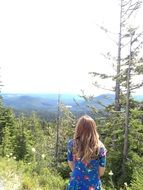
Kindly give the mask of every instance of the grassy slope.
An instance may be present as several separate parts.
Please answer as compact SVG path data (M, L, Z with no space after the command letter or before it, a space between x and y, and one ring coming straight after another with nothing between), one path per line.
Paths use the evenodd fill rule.
M31 163L31 165L25 164L22 162L17 162L11 158L6 158L8 159L2 158L0 158L0 181L1 181L3 185L5 190L50 190L64 190L65 188L65 183L63 179L57 174L52 174L47 168L43 168L40 174L39 175L35 172L33 171L33 167Z

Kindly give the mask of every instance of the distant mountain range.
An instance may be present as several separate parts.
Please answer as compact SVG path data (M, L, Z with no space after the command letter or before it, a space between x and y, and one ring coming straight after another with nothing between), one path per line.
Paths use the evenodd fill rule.
M14 108L12 109L19 110L28 110L32 111L43 110L47 110L51 112L53 112L57 110L58 102L58 94L2 94L2 97L4 106ZM87 106L85 106L89 103L87 102L81 97L77 95L73 94L60 94L60 100L64 105L68 107L73 111L75 111L87 109ZM98 109L102 109L103 107L102 105L108 106L108 105L113 103L114 101L114 95L112 94L101 94L101 95L94 97L90 103L88 104L92 104L91 103ZM143 101L143 96L134 96L135 100L142 101Z

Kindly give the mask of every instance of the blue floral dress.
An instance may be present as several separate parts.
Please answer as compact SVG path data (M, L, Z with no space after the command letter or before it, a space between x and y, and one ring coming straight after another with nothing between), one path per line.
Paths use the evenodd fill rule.
M97 159L90 160L89 162L84 162L79 159L75 159L75 157L72 152L73 146L73 140L69 140L68 145L67 161L73 161L74 163L74 169L71 174L69 182L67 186L66 190L102 190L101 186L101 182L98 171L98 167L100 166L105 167L106 165L106 149L103 144L102 146L101 146L99 151L99 155Z

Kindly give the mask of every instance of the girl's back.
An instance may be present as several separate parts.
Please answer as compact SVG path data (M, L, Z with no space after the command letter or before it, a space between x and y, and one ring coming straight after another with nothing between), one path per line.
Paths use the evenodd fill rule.
M77 159L73 153L73 145L74 141L72 140L71 139L68 143L68 161L73 161L74 165L74 168L71 174L69 183L67 187L67 190L101 190L101 182L99 174L99 166L104 167L105 167L106 163L106 150L103 144L100 144L103 146L100 146L99 151L99 155L95 158L97 159L93 159L87 162L82 161L81 159Z
M103 144L99 139L99 136L96 129L96 124L94 120L90 117L86 115L87 116L82 116L78 121L76 127L73 140L69 140L68 145L68 153L67 155L68 163L72 171L67 189L68 190L101 190L101 182L100 177L104 174L106 162L106 150Z

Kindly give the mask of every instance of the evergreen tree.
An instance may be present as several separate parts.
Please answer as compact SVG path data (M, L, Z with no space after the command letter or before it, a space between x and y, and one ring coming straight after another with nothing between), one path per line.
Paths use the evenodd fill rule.
M120 80L125 98L125 120L124 140L123 153L122 172L123 176L125 176L125 171L126 173L125 167L125 163L127 159L128 155L128 140L130 125L130 112L131 108L130 106L132 91L135 89L139 88L143 85L143 81L135 83L135 77L140 75L143 74L143 67L142 56L141 59L139 55L140 51L140 45L141 43L142 45L143 41L139 41L139 37L141 37L142 33L138 34L136 34L136 29L131 28L130 27L129 32L126 36L127 37L129 37L129 54L124 58L124 62L122 64L124 68L124 70L122 67L122 73L121 71L122 79L123 80ZM137 45L134 44L138 43L137 44ZM138 44L139 42L139 46Z
M12 110L12 109L1 107L0 118L0 139L1 155L3 156L7 155L11 153L13 154L14 148L13 144L14 140L14 136L15 136L14 132L15 122L15 116L13 111Z

